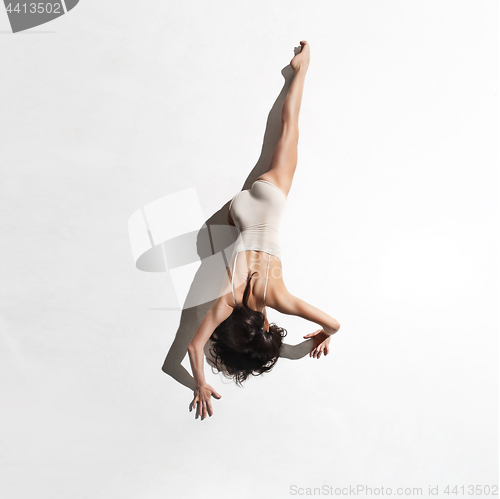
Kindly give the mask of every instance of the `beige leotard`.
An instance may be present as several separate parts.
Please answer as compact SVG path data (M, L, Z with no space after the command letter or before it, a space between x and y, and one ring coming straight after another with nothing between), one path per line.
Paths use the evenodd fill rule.
M233 252L234 261L231 281L233 298L236 304L234 292L234 275L238 253L248 250L260 251L268 254L268 258L264 294L264 304L266 294L271 253L281 260L281 253L279 235L279 226L282 214L286 206L287 199L282 190L275 185L263 179L259 179L254 182L249 190L240 191L231 201L229 208L230 213L235 225L241 231L235 244Z

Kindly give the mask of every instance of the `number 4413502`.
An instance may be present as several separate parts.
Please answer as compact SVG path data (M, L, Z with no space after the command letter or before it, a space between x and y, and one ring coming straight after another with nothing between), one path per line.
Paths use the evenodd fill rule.
M449 495L471 495L478 496L483 495L487 496L490 495L494 496L498 496L498 485L470 485L452 486L448 485L444 490L443 493Z
M56 2L52 3L47 3L18 3L14 4L10 3L7 5L6 9L8 13L39 13L39 14L43 13L54 14L63 13L61 9L61 3Z

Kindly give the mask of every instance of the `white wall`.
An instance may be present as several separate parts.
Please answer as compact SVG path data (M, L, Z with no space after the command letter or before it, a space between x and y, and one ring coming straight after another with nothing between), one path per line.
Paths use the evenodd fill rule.
M271 498L290 497L295 487L392 487L421 487L425 498L429 486L460 486L497 484L497 302L498 298L497 71L497 1L286 1L136 2L83 0L68 15L27 32L11 35L6 14L0 14L1 203L0 276L1 497L28 498ZM300 39L309 40L313 52L300 117L299 163L282 224L283 271L289 290L337 318L343 326L332 340L332 355L322 359L280 360L271 374L249 380L242 390L206 369L207 379L222 395L213 417L201 422L187 411L193 392L160 370L180 324L192 335L202 314L180 315L172 283L166 273L140 272L133 264L127 224L129 217L144 205L169 194L195 186L206 220L223 208L244 183L259 159L268 115L284 84L282 73ZM297 344L315 325L270 311L270 319L288 328L288 343Z

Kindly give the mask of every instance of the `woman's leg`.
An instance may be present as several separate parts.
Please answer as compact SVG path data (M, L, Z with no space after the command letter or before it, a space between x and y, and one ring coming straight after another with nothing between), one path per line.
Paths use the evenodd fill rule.
M282 124L281 135L271 158L269 171L260 177L258 177L276 184L288 196L291 186L297 163L297 155L299 131L298 125L300 108L301 104L305 78L308 69L310 54L309 44L305 41L301 41L302 51L292 59L291 65L295 72L294 77L282 107Z

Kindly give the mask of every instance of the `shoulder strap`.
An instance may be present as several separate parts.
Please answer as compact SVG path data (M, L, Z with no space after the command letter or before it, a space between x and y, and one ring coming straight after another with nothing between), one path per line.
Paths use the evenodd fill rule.
M234 292L234 277L236 262L238 255L238 253L236 253L234 262L233 266L233 270L231 278L232 293L233 299L236 305L238 305L237 304Z
M266 276L266 280L264 294L264 304L265 306L265 302L267 287L268 277L270 261L270 253L268 253L268 262Z

